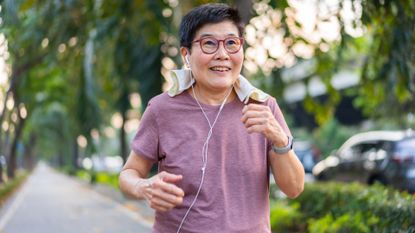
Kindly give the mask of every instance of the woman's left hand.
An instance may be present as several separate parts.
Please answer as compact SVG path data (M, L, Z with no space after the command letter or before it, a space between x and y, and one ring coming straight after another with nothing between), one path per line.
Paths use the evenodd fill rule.
M252 104L252 103L245 106L242 111L243 115L241 119L247 129L248 133L262 133L267 139L271 141L273 145L283 147L288 144L288 138L286 134L283 130L281 126L277 121L272 113L270 108L268 106L257 104Z

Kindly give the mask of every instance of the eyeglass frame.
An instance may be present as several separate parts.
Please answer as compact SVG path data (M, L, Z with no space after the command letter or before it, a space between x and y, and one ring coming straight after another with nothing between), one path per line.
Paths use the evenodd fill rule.
M228 37L222 40L219 40L212 36L207 36L209 37L204 37L197 40L192 41L191 43L199 43L200 48L204 54L213 54L217 52L219 49L221 41L222 43L224 48L226 52L227 52L230 54L234 54L240 51L240 50L243 46L244 42L244 38L243 37L239 37L235 36ZM218 43L218 47L217 45L216 50L210 53L205 52L201 43L202 39L203 40L208 38L211 38L217 41ZM241 42L238 50L234 52L231 52L227 50L224 41L231 38L236 38L240 40L240 42Z

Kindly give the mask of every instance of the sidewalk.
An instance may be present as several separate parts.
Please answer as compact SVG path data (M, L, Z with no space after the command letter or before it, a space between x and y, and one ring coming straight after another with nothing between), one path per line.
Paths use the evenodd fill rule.
M152 226L154 222L155 213L144 200L136 200L130 199L126 197L122 194L120 190L114 188L107 185L99 184L95 184L91 185L85 182L81 181L79 182L85 183L82 185L85 185L91 188L98 193L113 200L127 208L132 211L140 214L147 223Z
M7 233L112 233L116 232L129 233L150 233L154 214L144 203L125 199L119 191L99 185L92 186L87 183L60 173L54 170L44 163L40 163L27 180L13 196L4 204L0 210L0 233Z

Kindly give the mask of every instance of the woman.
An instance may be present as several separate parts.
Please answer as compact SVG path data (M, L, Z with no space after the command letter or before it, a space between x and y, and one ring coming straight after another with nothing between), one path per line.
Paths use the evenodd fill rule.
M274 98L255 88L240 74L244 57L243 48L243 28L237 11L223 4L208 4L195 8L184 17L180 26L181 54L188 69L173 72L175 84L169 92L157 96L151 100L144 114L137 133L131 144L132 151L120 175L120 187L123 192L139 199L147 199L151 207L157 211L153 232L157 233L176 232L228 232L258 233L270 232L269 213L269 168L271 168L277 185L290 198L294 198L302 192L304 180L304 169L292 150L292 137L281 112ZM151 178L146 178L154 162L159 164L159 173Z

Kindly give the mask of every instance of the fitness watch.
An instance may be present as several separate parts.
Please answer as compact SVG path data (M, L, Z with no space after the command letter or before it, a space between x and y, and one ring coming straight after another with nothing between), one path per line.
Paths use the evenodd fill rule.
M272 146L272 151L273 151L278 154L284 154L290 151L293 147L293 137L289 136L287 136L288 138L288 144L284 147L277 147L273 145Z

